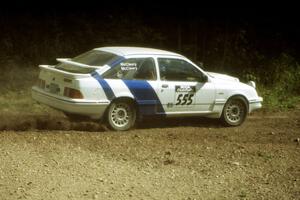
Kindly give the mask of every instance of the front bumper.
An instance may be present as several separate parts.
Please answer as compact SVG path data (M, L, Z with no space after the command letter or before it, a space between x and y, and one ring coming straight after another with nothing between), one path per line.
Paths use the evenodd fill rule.
M90 118L94 119L98 119L102 118L103 115L110 102L106 100L102 101L97 101L91 100L93 101L85 100L79 100L71 99L63 97L46 92L35 86L33 87L32 88L32 98L36 101L54 108L60 110L64 112L81 115L90 117Z
M249 100L249 113L250 113L255 110L262 108L262 106L263 98L261 97L259 97L256 99Z

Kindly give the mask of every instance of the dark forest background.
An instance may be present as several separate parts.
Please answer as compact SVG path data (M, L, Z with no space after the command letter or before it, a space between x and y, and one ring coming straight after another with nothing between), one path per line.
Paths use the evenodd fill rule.
M201 8L195 5L183 6L179 4L175 6L162 5L144 6L128 6L118 5L104 6L98 5L86 7L83 1L82 5L72 6L59 6L49 7L45 5L38 8L30 8L20 5L8 10L1 10L0 21L0 63L2 78L7 72L14 73L12 69L19 68L26 70L37 69L38 64L55 64L55 57L72 57L96 47L109 46L137 46L158 48L177 52L186 56L196 63L202 63L204 70L225 73L239 77L243 81L253 80L257 82L260 94L264 96L266 104L272 107L290 108L298 102L299 98L294 98L300 95L300 42L299 38L300 28L297 13L294 9L251 8L221 8L217 7ZM19 74L21 81L23 75ZM1 80L6 81L5 77Z

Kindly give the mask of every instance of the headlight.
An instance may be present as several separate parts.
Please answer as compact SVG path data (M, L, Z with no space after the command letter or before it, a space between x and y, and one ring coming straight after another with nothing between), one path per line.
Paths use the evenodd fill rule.
M254 88L256 88L256 85L254 81L248 81L250 82L246 83Z

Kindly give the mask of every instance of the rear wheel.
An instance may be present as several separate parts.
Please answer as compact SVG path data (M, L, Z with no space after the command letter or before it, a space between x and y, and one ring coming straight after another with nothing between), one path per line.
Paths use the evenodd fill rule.
M115 101L117 102L112 102L108 110L107 115L107 121L110 127L115 130L119 131L123 131L128 130L132 127L134 126L136 119L136 110L133 104L129 102L125 101Z
M247 116L247 104L246 100L242 97L236 96L238 97L233 97L228 100L224 106L222 114L221 119L224 124L228 126L238 126L242 124L245 120Z

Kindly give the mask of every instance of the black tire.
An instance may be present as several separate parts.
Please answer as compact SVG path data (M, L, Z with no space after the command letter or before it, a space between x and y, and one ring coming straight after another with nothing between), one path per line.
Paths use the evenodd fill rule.
M247 102L243 97L239 96L234 96L236 97L231 97L226 103L223 109L221 119L224 125L229 126L238 126L242 124L245 120L247 116L248 111Z
M121 101L116 101L111 103L106 114L107 120L107 122L110 128L117 131L124 131L128 130L134 126L136 121L136 110L134 105L130 102L123 100Z

